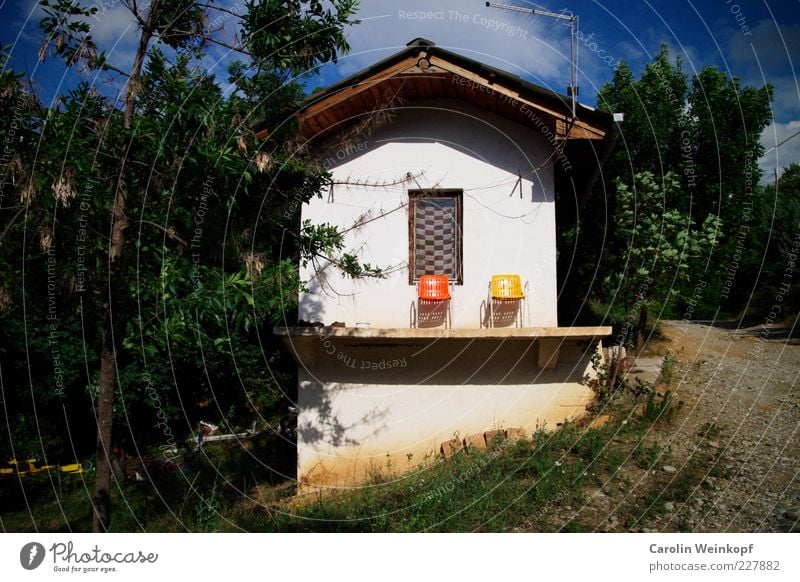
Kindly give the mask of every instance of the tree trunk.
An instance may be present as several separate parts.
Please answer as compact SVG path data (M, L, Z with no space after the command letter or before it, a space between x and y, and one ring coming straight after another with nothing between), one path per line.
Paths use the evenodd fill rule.
M648 314L647 307L643 305L640 307L639 320L637 328L636 342L637 354L642 348L644 344L648 320Z
M114 341L114 316L119 314L119 310L115 310L117 269L125 246L125 231L128 225L126 211L128 199L128 187L129 179L127 165L130 149L130 144L121 151L120 172L115 194L111 228L111 240L109 248L108 277L109 298L105 305L103 339L100 361L100 377L98 390L96 468L92 532L108 532L111 515L111 483L112 479L111 448L113 421L113 400L116 381L116 351ZM151 5L148 20L142 31L136 55L126 91L124 117L125 130L131 130L135 109L135 98L138 91L142 67L153 32L158 2L155 0Z
M108 332L109 324L105 325L101 357L100 380L97 411L96 471L94 497L94 506L92 526L92 532L107 532L110 524L111 507L110 503L111 481L111 466L110 462L113 412L113 400L115 380L115 369L116 361L113 340ZM110 309L107 308L106 319L110 316Z

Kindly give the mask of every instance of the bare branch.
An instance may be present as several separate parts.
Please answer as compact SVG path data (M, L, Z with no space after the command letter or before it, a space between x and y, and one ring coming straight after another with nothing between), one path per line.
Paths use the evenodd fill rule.
M226 13L241 19L244 19L244 15L239 14L228 9L217 6L206 4L200 3L196 3L197 6L204 8L211 9Z
M417 174L411 174L409 171L405 176L393 180L383 181L382 182L365 180L357 180L347 179L339 181L332 181L331 185L343 185L364 187L373 188L382 188L404 184L415 180L424 175L424 171Z
M130 74L114 66L109 64L106 60L102 65L103 69L115 72L125 77L130 78Z
M6 226L2 233L0 233L0 244L2 241L5 237L19 216L26 210L27 206L23 204L19 209L15 215L14 215Z
M249 57L253 57L253 55L249 52L240 47L235 46L215 39L209 36L203 35L203 40L210 42L229 49L242 54Z
M145 21L142 17L136 0L125 0L123 3L129 11L135 18L141 27L146 25Z
M147 224L155 227L161 230L171 238L179 243L184 247L188 247L188 243L181 238L176 234L158 224L148 220L142 219L138 221L143 224Z

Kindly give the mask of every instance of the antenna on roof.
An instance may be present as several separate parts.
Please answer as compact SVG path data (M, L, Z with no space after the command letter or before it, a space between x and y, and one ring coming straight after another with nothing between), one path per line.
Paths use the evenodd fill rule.
M535 15L544 16L557 19L569 21L570 27L570 74L571 78L567 93L571 96L572 102L572 117L575 118L576 114L576 100L578 92L577 79L577 62L578 56L576 42L576 31L578 24L578 17L571 13L565 14L546 11L538 9L521 7L513 5L491 2L486 1L486 6L488 7L501 9Z

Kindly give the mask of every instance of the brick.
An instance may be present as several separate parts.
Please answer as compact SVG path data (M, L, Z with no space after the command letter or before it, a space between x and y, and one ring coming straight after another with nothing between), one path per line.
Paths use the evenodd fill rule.
M530 440L530 436L526 430L522 428L509 428L506 432L508 439L512 442L516 442L519 440Z
M501 442L506 440L507 436L506 430L502 429L494 430L483 432L484 439L488 446L499 444Z
M468 451L473 449L478 450L485 450L487 447L487 442L485 438L484 433L476 433L478 434L469 435L464 439L465 445Z
M464 450L465 445L462 439L455 438L440 444L440 454L446 458L450 457L454 454L460 451Z

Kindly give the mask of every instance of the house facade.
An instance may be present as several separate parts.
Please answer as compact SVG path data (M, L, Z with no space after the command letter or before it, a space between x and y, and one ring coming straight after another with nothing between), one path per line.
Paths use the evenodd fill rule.
M298 362L298 479L302 485L350 487L385 469L410 468L440 453L442 446L494 430L519 427L528 432L582 415L594 395L585 382L593 373L590 357L610 328L559 327L556 230L557 207L569 199L576 205L588 190L611 140L612 123L608 115L580 105L573 119L568 99L417 38L405 50L315 95L300 114L303 132L333 177L329 191L302 208L303 222L334 225L345 234L345 250L382 271L382 277L354 279L341 274L334 257L317 257L301 269L308 288L299 299L299 319L311 325L276 329ZM495 298L491 280L498 275L516 275L525 297ZM448 278L444 293L432 299L420 295L429 275Z

